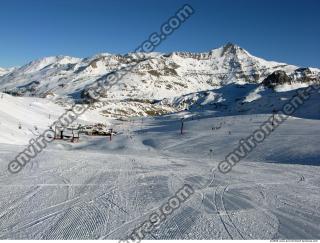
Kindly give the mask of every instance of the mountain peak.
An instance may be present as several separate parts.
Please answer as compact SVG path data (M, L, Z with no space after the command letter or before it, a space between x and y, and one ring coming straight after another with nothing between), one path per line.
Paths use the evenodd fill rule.
M153 53L143 54L146 58L137 62L136 55L132 54L122 55L115 55L107 53L103 53L87 58L81 59L64 56L47 57L33 62L0 76L0 88L20 95L45 97L48 92L53 93L56 97L64 99L86 99L85 92L91 83L103 79L107 73L120 72L127 67L134 66L124 77L102 97L106 99L116 99L120 100L137 98L146 99L156 99L171 98L201 90L209 90L224 85L235 83L239 84L254 83L260 83L276 70L284 70L289 76L297 67L275 62L271 62L254 56L234 43L226 43L225 45L207 52L174 52L170 54ZM316 70L312 72L300 72L295 75L316 76L320 71Z
M234 48L241 48L236 44L231 42L227 42L223 47L226 47L231 48L229 47Z
M235 55L236 54L240 51L244 51L244 49L237 45L233 43L229 42L227 44L222 47L222 51L221 56L223 56L227 54L231 54Z

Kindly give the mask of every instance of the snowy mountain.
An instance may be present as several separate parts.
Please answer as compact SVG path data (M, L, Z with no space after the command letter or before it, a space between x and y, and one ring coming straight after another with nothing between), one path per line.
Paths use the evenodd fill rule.
M227 85L240 85L251 84L260 85L277 90L289 90L309 85L320 80L320 69L301 68L283 63L268 61L254 56L239 46L229 43L224 46L204 53L174 52L169 54L155 53L145 54L143 58L136 60L136 55L131 53L124 55L116 55L104 53L84 59L64 56L49 57L37 60L0 76L0 90L14 95L25 96L50 97L63 104L66 100L73 102L88 101L86 94L86 87L105 75L112 72L118 72L122 69L134 64L136 66L105 94L103 94L102 99L104 106L101 112L106 115L116 116L145 115L161 114L176 111L178 106L169 105L168 99L178 100L190 94L194 94L193 97L197 97L205 91L219 89Z
M253 56L238 46L230 44L206 53L186 53L178 52L169 54L151 53L140 59L134 59L134 54L114 55L106 53L83 59L64 56L49 57L34 61L22 67L9 70L1 69L0 80L0 186L1 190L0 211L0 239L82 240L103 239L129 239L132 232L141 232L151 215L159 215L159 221L145 239L207 239L240 239L244 240L261 239L319 239L320 210L319 177L320 92L314 92L293 115L267 133L263 131L272 112L280 109L302 90L314 83L319 83L319 70L266 61ZM55 139L42 151L37 138L47 129L75 102L90 102L86 92L87 86L111 72L118 72L125 67L134 64L134 69L75 121L74 125L90 125L100 123L115 132L115 136L92 136L81 133L77 141L73 140L69 129L65 129L63 139ZM219 170L221 161L228 161L231 155L238 155L239 159L227 175ZM11 160L24 161L27 155L31 160L26 162L19 173L11 174ZM188 190L180 191L187 185L193 192L185 194ZM255 137L260 133L264 134L262 140ZM163 210L171 205L171 211ZM185 118L182 127L181 118Z
M9 69L1 68L0 66L0 77L8 73L14 69Z
M6 74L6 70L2 68L0 68L0 76L1 76L5 74Z

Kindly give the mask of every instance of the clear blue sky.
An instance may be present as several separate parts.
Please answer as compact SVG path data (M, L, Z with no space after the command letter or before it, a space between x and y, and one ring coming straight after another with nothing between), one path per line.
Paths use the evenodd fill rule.
M320 0L231 0L184 0L85 0L0 0L0 67L6 67L22 65L34 59L52 55L68 55L80 57L90 56L100 52L125 53L133 50L153 32L158 31L161 24L185 3L189 3L197 12L179 29L158 47L157 51L170 52L175 50L188 51L207 51L229 42L236 43L255 55L271 60L281 61L302 66L320 67Z

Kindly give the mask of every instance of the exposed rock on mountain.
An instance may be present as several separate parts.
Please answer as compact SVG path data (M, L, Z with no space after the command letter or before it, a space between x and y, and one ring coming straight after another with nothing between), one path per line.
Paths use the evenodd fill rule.
M62 104L66 102L88 102L87 90L90 85L111 73L124 72L130 67L130 72L126 73L111 89L101 95L101 99L105 104L101 112L112 116L161 114L171 112L183 108L188 109L192 102L197 103L206 91L220 89L231 84L242 86L248 84L262 85L275 89L285 85L287 90L297 88L300 84L305 86L319 81L320 69L301 68L283 63L269 61L253 56L241 47L230 43L224 46L204 53L176 52L165 54L159 53L115 55L104 53L87 58L77 58L65 56L48 57L31 62L24 66L9 71L0 69L0 91L20 96L33 96L53 99ZM136 100L152 100L152 103L138 102ZM168 100L176 101L181 105L175 106ZM179 103L190 96L194 97L186 102ZM219 99L224 99L223 93Z
M292 79L285 73L287 72L281 71L275 71L275 72L268 76L263 82L264 85L270 88L274 88L275 86L280 85L287 83L291 83Z
M288 75L285 71L280 70L273 73L263 80L263 83L266 87L271 88L275 88L275 87L287 84L288 85L292 85L300 83L301 84L316 84L320 82L320 77L318 69L313 71L309 68L298 68L292 73Z

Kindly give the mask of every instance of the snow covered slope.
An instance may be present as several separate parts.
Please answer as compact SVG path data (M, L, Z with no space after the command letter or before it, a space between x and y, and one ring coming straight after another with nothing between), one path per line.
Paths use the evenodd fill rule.
M176 52L169 54L154 53L148 54L143 59L138 61L138 65L115 86L108 95L109 98L145 98L162 99L210 89L214 87L232 83L259 83L276 70L282 70L289 74L293 73L298 67L281 63L267 61L253 56L237 45L229 44L206 53L196 53ZM20 94L41 96L50 92L61 97L71 96L75 98L79 98L86 85L90 84L107 73L116 71L137 61L133 54L121 55L115 55L104 53L88 58L82 59L64 56L49 57L34 61L22 67L16 69L0 78L0 89L16 90ZM320 70L314 69L315 74Z
M0 68L0 76L4 75L6 72L6 70L2 68Z
M8 73L14 69L5 69L0 67L0 76L2 76Z
M11 144L27 144L30 139L35 137L45 130L65 112L66 109L48 100L39 98L27 97L13 97L6 94L0 93L0 143ZM106 122L106 120L101 116L93 111L89 111L82 115L79 120L83 123L90 122Z
M29 139L37 133L42 130L48 129L49 124L50 126L50 121L52 122L56 119L58 114L63 114L63 108L48 101L43 99L13 97L6 94L0 93L0 143L22 144L26 144ZM56 114L54 115L49 119L49 114Z
M132 53L125 55L115 55L104 53L83 59L64 56L49 57L37 60L14 70L0 77L0 90L19 96L51 97L62 104L65 100L78 101L87 101L86 87L105 75L112 72L116 72L128 66L137 65L106 93L102 95L102 100L107 104L103 110L103 114L115 117L122 116L161 114L173 111L176 107L159 106L159 102L165 99L180 99L186 95L221 88L227 85L238 84L244 85L249 84L261 84L272 89L289 90L307 86L320 81L320 69L300 68L292 65L264 60L254 56L239 46L229 43L224 46L204 53L174 52L169 54L155 53L150 53L139 59Z
M145 239L266 239L319 239L320 210L319 179L320 168L319 163L320 150L319 145L320 122L316 120L290 118L248 156L238 163L228 175L221 174L216 169L219 162L239 144L239 140L248 136L268 119L269 115L231 116L227 117L209 117L185 121L185 135L180 135L180 119L179 115L157 118L146 118L142 124L140 119L121 123L118 128L123 133L112 140L82 136L78 145L57 140L24 168L20 173L13 175L7 171L8 162L26 147L0 144L0 239L125 239L129 235L172 197L185 184L191 185L196 191L148 235ZM220 126L220 130L211 130L215 126Z
M307 85L295 86L291 85L289 90L284 88L284 86L277 92L260 84L249 84L243 85L233 84L229 84L216 89L193 93L178 97L167 99L163 99L158 105L165 107L171 107L176 111L189 110L194 112L204 110L208 110L215 111L217 115L222 116L228 115L259 114L270 114L274 110L280 111L288 100L289 100L298 94L296 93L305 89ZM308 101L304 103L302 107L295 112L294 116L305 118L320 119L320 111L319 107L320 99L320 93L314 92Z
M81 136L79 143L72 143L66 140L55 140L17 174L11 174L8 170L8 163L24 150L30 138L35 138L70 107L68 101L85 101L84 91L88 85L105 75L132 64L132 55L114 55L106 53L83 59L62 56L43 58L3 74L0 78L0 88L19 97L0 92L0 201L0 239L125 239L153 213L163 205L186 183L194 188L194 193L145 238L150 239L320 239L319 172L320 93L316 93L295 113L246 156L227 174L218 173L217 166L231 152L266 121L274 109L278 110L300 89L319 82L319 70L266 61L253 56L238 46L228 44L223 47L204 53L173 53L169 54L153 53L146 55L144 59L134 61L138 65L104 96L94 107L81 116L78 122L85 123L107 122L118 133L111 141L105 137ZM144 118L108 119L104 116L119 117L167 114L173 114ZM184 124L184 133L180 135L181 117L186 117Z

